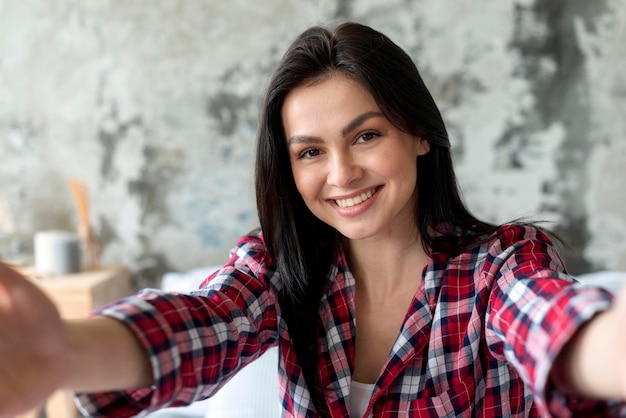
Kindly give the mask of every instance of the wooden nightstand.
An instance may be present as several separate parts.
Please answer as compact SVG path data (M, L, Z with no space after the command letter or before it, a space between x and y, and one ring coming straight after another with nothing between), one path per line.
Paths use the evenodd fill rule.
M34 275L32 268L21 268L21 272L31 279L48 295L58 308L62 317L68 319L83 318L94 309L131 294L132 290L129 271L123 267L107 267L96 270L82 272L65 276L49 277L38 277ZM75 418L80 416L74 404L72 392L64 391L58 391L51 396L46 403L45 408L47 418ZM39 418L40 408L20 415L15 418Z

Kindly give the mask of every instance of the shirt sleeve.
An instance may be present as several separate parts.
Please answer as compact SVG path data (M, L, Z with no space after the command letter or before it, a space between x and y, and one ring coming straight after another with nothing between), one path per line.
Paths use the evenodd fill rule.
M263 253L259 248L264 248L259 239L245 236L234 250L228 263L203 283L203 289L189 294L167 293L153 289L144 291L96 311L94 315L106 315L122 321L133 331L149 355L155 384L151 387L125 391L94 393L80 393L75 396L79 408L86 416L119 418L144 415L162 407L186 405L211 396L242 367L257 358L268 348L277 343L276 293L271 288Z
M568 417L573 416L594 416L598 413L616 415L618 405L614 403L593 401L563 396L554 389L549 380L549 373L556 357L578 329L596 314L609 308L612 303L612 295L604 289L579 286L573 282L557 252L547 236L533 227L517 226L506 228L488 251L483 270L484 278L493 283L487 315L486 333L487 343L496 357L505 358L514 367L531 391L536 405L542 416Z

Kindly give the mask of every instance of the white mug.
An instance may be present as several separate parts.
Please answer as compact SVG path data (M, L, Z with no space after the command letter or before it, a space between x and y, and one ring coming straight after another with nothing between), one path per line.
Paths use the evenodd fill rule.
M48 231L40 231L35 234L34 243L35 270L37 274L55 276L76 273L81 270L81 245L79 237L75 234L63 231L53 230Z

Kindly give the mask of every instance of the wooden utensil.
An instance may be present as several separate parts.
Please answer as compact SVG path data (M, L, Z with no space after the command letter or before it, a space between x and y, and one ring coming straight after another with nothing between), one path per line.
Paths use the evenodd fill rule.
M86 188L83 182L77 179L70 179L70 185L79 217L78 234L85 246L85 269L96 269L100 267L100 260L101 248L97 238L92 227L89 214L89 203Z

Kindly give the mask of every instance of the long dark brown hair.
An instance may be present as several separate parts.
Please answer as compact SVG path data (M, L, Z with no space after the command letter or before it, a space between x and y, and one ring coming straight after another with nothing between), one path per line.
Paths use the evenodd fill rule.
M405 132L428 139L431 151L416 160L418 197L415 209L415 217L424 249L429 253L438 248L432 233L444 222L463 230L470 230L480 236L490 235L497 227L474 218L461 200L452 164L448 135L439 110L411 58L385 35L369 27L355 23L343 23L333 30L315 26L303 32L290 46L277 67L269 83L261 111L257 145L255 183L258 214L268 253L283 285L279 301L292 343L317 412L321 417L329 414L324 395L326 390L320 385L317 365L320 324L318 310L322 289L334 259L339 233L314 216L306 206L296 187L291 168L281 116L282 107L287 94L296 87L335 74L342 74L360 83L373 97L384 115L398 128Z

